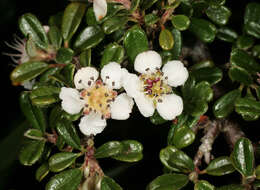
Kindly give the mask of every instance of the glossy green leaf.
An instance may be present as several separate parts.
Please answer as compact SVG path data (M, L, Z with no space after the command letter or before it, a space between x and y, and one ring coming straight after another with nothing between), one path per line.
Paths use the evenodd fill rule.
M253 147L249 139L243 137L238 140L237 141L232 152L230 157L233 165L236 169L238 171L245 177L249 177L253 175L254 173L254 152Z
M226 0L209 0L209 4L212 6L220 6L225 4Z
M45 132L46 128L47 128L47 124L45 116L43 110L40 108L32 105L30 99L30 93L28 92L23 92L20 97L20 107L27 120L29 121L32 127L41 131L41 132Z
M58 27L54 26L51 26L49 30L48 35L51 45L56 49L59 49L61 47L62 41L62 36L60 31Z
M155 14L151 13L146 15L145 14L144 21L147 26L152 26L157 22L158 22L160 18Z
M19 155L19 159L22 165L30 166L37 162L40 158L44 150L45 142L46 141L40 140L30 140L26 141L24 145L23 145Z
M72 2L66 8L62 19L61 30L62 35L64 40L69 41L77 30L84 15L84 14L86 7L86 3Z
M48 47L48 39L44 29L40 22L34 15L30 13L25 13L27 14L22 15L19 20L19 27L22 32L24 35L26 37L30 35L33 40L38 47L42 49L47 49Z
M84 67L91 66L91 56L92 52L91 54L91 49L86 49L88 50L84 51L80 54L79 61L81 66Z
M65 111L63 111L62 116L68 120L71 121L75 121L79 119L82 115L82 112L80 112L76 114L70 114Z
M201 180L197 182L194 187L194 190L215 190L215 187L208 182L204 180Z
M257 120L260 115L260 102L255 100L254 99L245 97L246 98L239 98L235 103L235 108L236 112L242 115L245 120Z
M260 188L260 180L256 180L253 182L253 186L255 189ZM244 189L246 188L242 189L242 190L246 190ZM239 190L240 190L240 189L239 188Z
M253 36L259 39L260 37L260 31L259 33L260 25L260 13L259 15L260 9L260 4L256 2L251 2L253 3L248 3L246 7L244 18L244 23L245 27L244 28L247 33L248 34Z
M256 179L260 179L260 165L258 165L255 169L255 171Z
M215 176L220 176L225 175L231 173L235 171L235 169L232 164L229 157L223 156L221 157L219 157L211 161L207 168L205 169L207 174Z
M28 56L27 56L25 56L26 60L29 55L29 57L34 57L38 56L38 55L40 51L33 40L32 36L29 35L25 45L26 52ZM24 60L23 62L22 58L20 62L22 62L23 64Z
M67 83L70 87L74 87L74 76L76 68L75 64L67 64L61 71L61 73L63 76L66 82L66 85Z
M101 190L122 190L122 189L113 179L106 176L104 177L103 178L101 182Z
M246 52L242 50L238 49L234 49L233 51L232 49L230 61L232 66L235 66L240 67L251 73L253 73L260 72L260 64L250 55Z
M138 26L133 26L133 27L129 29L126 33L124 37L124 46L126 50L126 54L128 55L131 62L133 63L135 59L135 58L138 54L143 52L149 49L148 42L148 40L145 32Z
M246 188L241 185L235 184L230 184L232 185L228 185L222 186L216 189L219 190L246 190Z
M248 49L252 47L254 43L254 38L250 36L242 35L243 36L239 36L239 38L237 40L236 44L239 49L247 50Z
M236 89L229 92L220 98L214 103L213 108L213 112L215 116L215 117L220 118L224 118L228 116L228 115L234 111L235 103L237 99L241 96L241 94L240 90Z
M50 81L51 79L50 77L58 73L60 73L58 72L62 69L58 67L52 67L54 68L50 68L47 70L42 74L41 75L39 81L45 83Z
M191 22L189 29L192 32L201 40L204 42L208 43L212 42L215 38L215 36L217 32L215 25L214 25L208 21L203 19L193 18L192 17Z
M30 95L30 100L31 98L32 104L33 104L37 106L46 106L56 102L59 101L59 97L58 97L60 92L60 88L52 86L40 86L40 87L33 89Z
M50 181L47 184L45 190L77 190L83 176L83 174L81 170L77 168L73 169L70 169L62 172L52 177Z
M58 106L53 107L50 113L49 118L49 126L53 129L57 128L56 127L57 122L62 119L63 115L62 116L63 111L60 105L56 105Z
M153 116L150 117L151 124L152 123L155 125L159 125L163 124L167 122L167 120L163 119L157 111L155 111L153 115Z
M172 17L171 21L174 27L179 30L182 31L188 29L189 25L190 25L190 21L189 17L188 17L184 15L176 15Z
M194 165L192 159L183 152L179 150L173 146L168 146L160 151L160 159L164 166L173 171L180 172L188 173L194 170Z
M133 13L135 10L136 12L136 10L138 7L140 3L140 0L132 0L131 3L130 11L128 12Z
M182 39L181 32L179 30L175 29L174 29L170 32L172 32L174 41L174 45L172 49L170 50L172 53L172 59L177 60L180 58L182 47Z
M215 66L213 62L210 60L206 60L201 62L200 62L193 65L192 65L190 69L193 71L194 70L198 70L204 68L211 68Z
M47 162L43 163L36 171L35 176L36 180L40 182L41 181L46 177L49 172L49 167Z
M95 46L100 43L103 39L104 37L104 33L99 26L88 26L82 31L81 32L77 37L75 42L74 43L74 48L77 50L83 51L91 48Z
M68 48L60 48L57 52L56 57L56 61L59 63L67 64L72 62L73 57L74 53L74 51L72 49Z
M214 22L219 25L226 25L228 21L230 16L231 16L231 12L227 7L223 6L216 7L212 6L210 6L206 9L206 13L209 18Z
M49 165L49 170L53 172L59 172L65 169L70 166L74 163L76 159L79 155L78 153L66 152L59 152L61 153L57 153L51 156L48 163Z
M63 11L61 11L51 16L50 17L48 22L49 26L55 26L59 28L61 28L61 26L63 15Z
M56 127L58 132L62 137L66 143L74 148L81 150L80 141L80 139L77 133L75 128L71 122L66 120L62 120L58 122L57 121Z
M227 27L222 27L218 29L216 37L221 40L224 41L233 43L231 42L233 42L238 38L238 34L232 29Z
M109 142L108 142L104 144L97 148L97 150L95 152L95 158L104 158L114 156L122 152L124 147L123 146L119 141L111 141Z
M198 17L196 18L202 17L202 16L205 12L208 7L209 6L208 1L202 0L198 0L196 1L192 1L193 15L191 16L196 17Z
M116 17L112 17L108 19L103 23L102 28L105 34L110 34L116 31L125 25L127 21L127 18L125 17L119 16L121 17L117 16L114 16Z
M109 44L105 49L103 55L101 59L101 62L100 67L102 68L107 64L110 62L116 62L120 64L123 60L125 52L123 47L114 42L114 43Z
M172 142L175 147L179 149L181 149L188 146L194 142L195 138L195 134L190 128L185 125L184 125L180 127L175 130L173 136L173 140Z
M41 131L37 129L28 129L24 134L25 137L35 140L44 140L42 131Z
M165 29L161 30L159 37L159 43L162 49L167 50L169 50L173 48L174 43L174 39L172 34L168 29Z
M231 67L229 70L228 74L231 80L234 81L240 82L244 84L245 85L249 85L253 83L253 80L249 72L246 72L248 71L244 69L239 67Z
M255 45L252 49L252 55L257 58L260 59L260 45Z
M155 3L159 0L143 0L142 5L141 6L143 10L145 10L149 8Z
M129 162L136 162L142 159L143 157L143 156L142 152L143 148L142 144L134 140L126 140L121 142L122 146L123 144L123 148L120 153L120 154L117 155L112 157L112 158L120 161Z
M36 77L48 69L48 64L44 62L30 61L32 62L27 62L19 65L13 70L10 77L13 83L15 84L19 84L23 82L28 81L35 78Z
M221 69L220 69L216 67L206 67L204 68L197 69L193 71L192 70L192 74L195 78L197 82L203 81L207 81L211 85L213 85L217 83L222 80L223 75Z
M179 190L185 186L187 185L188 181L189 181L188 176L181 174L176 174L172 173L170 174L164 174L156 178L151 182L149 184L146 189L147 190Z

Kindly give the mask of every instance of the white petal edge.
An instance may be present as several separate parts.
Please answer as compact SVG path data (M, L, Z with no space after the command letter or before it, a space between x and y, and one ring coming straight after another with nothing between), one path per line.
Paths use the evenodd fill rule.
M80 98L80 94L76 89L63 87L62 86L59 96L62 101L61 105L63 110L70 114L76 114L80 112L84 105L84 100L83 102Z
M102 132L106 126L106 121L105 119L101 119L101 115L97 113L93 113L93 112L88 115L85 115L85 116L81 118L81 120L79 124L80 131L85 135L89 136L90 135L94 135L98 134Z
M176 61L176 60L174 61L170 61L165 64L162 70L164 74L165 77L168 77L168 84L171 86L176 87L184 84L188 78L189 74L187 69L183 64L181 61Z
M134 103L133 99L126 94L127 93L123 93L121 94L115 98L115 100L111 105L111 118L117 120L125 120L129 118L132 111L132 110Z
M148 117L152 116L155 110L154 103L153 105L153 100L148 98L149 97L146 97L143 93L138 96L139 97L134 98L138 108L141 113L144 117Z
M98 21L105 17L107 13L107 4L106 0L94 0L93 3L93 8L96 19Z
M120 89L122 86L122 77L123 71L120 64L119 64L115 62L111 62L109 63L103 67L101 71L101 75L102 81L112 89Z
M167 120L171 120L175 119L175 117L181 114L183 110L183 102L181 97L174 94L168 94L170 95L165 95L161 97L162 101L163 102L157 102L157 103L156 107L158 112L163 119Z
M77 89L82 89L87 88L93 85L98 78L99 77L99 73L95 68L91 67L84 67L77 71L77 72L74 77L74 83Z
M142 94L141 91L141 86L142 84L138 76L134 74L128 73L125 72L123 75L123 87L125 90L128 96L133 97L133 98L137 97Z
M162 60L160 55L156 52L151 50L147 51L146 51L139 54L137 56L134 63L134 68L137 72L141 73L154 72L158 67L158 69L160 68L162 64Z

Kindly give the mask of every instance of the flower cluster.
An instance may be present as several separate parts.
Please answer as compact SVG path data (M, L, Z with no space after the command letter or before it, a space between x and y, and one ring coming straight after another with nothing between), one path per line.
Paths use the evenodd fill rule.
M170 61L165 64L161 71L162 60L159 54L154 51L147 51L142 53L141 53L136 57L134 65L135 70L141 74L138 76L128 72L128 71L115 62L111 62L103 67L99 77L99 73L94 67L85 67L78 70L74 77L74 82L76 89L72 88L62 87L60 94L60 98L62 101L62 107L68 114L76 114L81 112L83 116L79 124L79 127L82 133L86 135L95 135L102 132L106 125L106 119L112 118L118 120L124 120L128 119L132 110L134 103L133 99L134 99L142 115L146 117L151 117L154 113L156 108L158 112L165 120L172 120L177 116L181 114L183 109L183 103L181 97L173 93L172 87L176 87L184 84L188 77L188 72L187 70L180 61ZM127 92L125 93L118 94L116 90L123 88Z

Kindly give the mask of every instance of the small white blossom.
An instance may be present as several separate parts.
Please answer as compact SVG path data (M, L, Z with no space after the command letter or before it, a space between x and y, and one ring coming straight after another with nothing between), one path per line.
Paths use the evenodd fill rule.
M107 4L106 0L93 0L93 8L96 19L98 21L105 17L107 13Z
M120 64L112 62L103 67L101 71L101 79L103 80L98 80L99 76L98 72L95 68L91 67L85 67L78 70L74 77L74 82L76 89L63 87L62 88L59 96L62 101L61 106L67 113L72 114L76 114L83 110L83 116L79 124L79 127L82 133L86 135L95 135L102 132L106 126L106 119L110 118L118 120L124 120L129 118L134 103L132 99L124 93L117 95L117 91L112 90L121 88L123 83L123 74L127 70L121 68Z
M168 61L163 67L161 72L160 68L162 65L162 60L160 56L157 52L153 51L147 51L137 55L135 60L134 67L137 72L141 73L140 76L126 72L124 74L123 86L126 91L128 95L134 99L142 115L146 117L150 117L154 114L155 108L164 120L173 120L177 116L181 114L183 110L183 102L181 97L177 95L172 92L172 87L176 87L184 84L188 77L188 72L181 61Z

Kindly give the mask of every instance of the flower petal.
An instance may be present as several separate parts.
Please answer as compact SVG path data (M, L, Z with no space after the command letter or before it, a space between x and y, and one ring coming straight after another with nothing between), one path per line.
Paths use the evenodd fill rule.
M70 114L76 114L80 112L84 105L84 100L83 102L80 98L80 94L76 89L70 88L62 87L59 96L62 101L61 105L63 110Z
M162 64L162 60L160 55L156 52L151 50L147 51L146 51L139 54L137 56L134 63L134 69L138 72L140 73L153 72L158 68L158 69L160 68Z
M157 103L156 107L158 112L163 119L168 120L172 120L177 116L181 114L183 110L183 102L181 97L174 94L168 94L170 95L165 95L161 97L162 102L157 102Z
M141 82L137 75L128 73L125 73L123 77L123 86L128 96L135 98L136 97L140 95L141 93Z
M105 65L101 71L101 77L104 83L108 85L110 88L115 89L120 89L122 86L122 78L123 70L121 68L120 64L119 64L115 62L111 62L106 65Z
M87 88L91 86L92 86L99 76L99 74L97 70L95 68L91 67L84 67L77 71L77 72L74 77L74 83L77 89L80 89Z
M93 3L93 7L95 16L97 21L98 21L105 17L107 13L107 4L106 0L94 0Z
M165 64L162 70L164 74L165 77L168 77L168 84L171 86L176 87L184 84L188 78L189 74L188 71L181 61L176 61L170 61Z
M115 98L115 100L111 105L111 118L113 119L120 120L124 120L128 119L132 110L134 103L133 99L129 97L126 93L123 93L121 94Z
M95 135L102 132L106 126L106 121L105 119L101 119L101 115L100 114L91 112L89 115L85 115L85 116L81 118L81 120L79 124L79 127L82 133L86 135Z
M152 99L150 99L147 97L142 93L137 97L136 96L135 101L139 110L144 117L148 117L152 116L155 110L155 109Z

